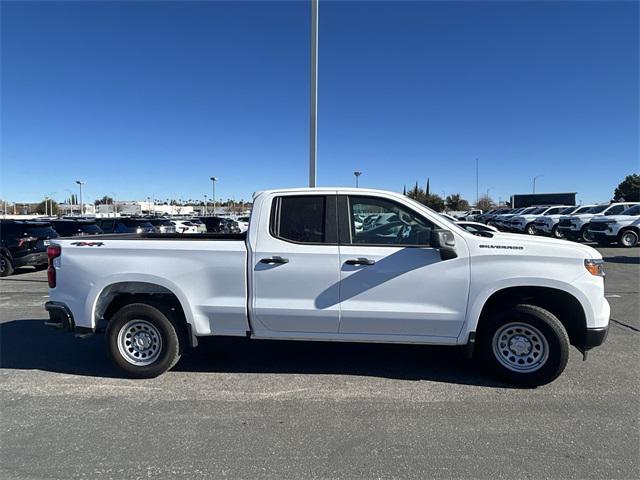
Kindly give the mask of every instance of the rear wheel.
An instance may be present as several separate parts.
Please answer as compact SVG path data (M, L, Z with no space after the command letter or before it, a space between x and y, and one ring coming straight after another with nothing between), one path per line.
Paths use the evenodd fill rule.
M591 234L588 230L588 226L586 225L581 229L580 234L580 239L584 242L592 242L593 238Z
M525 233L529 235L535 235L536 233L536 228L534 224L532 222L525 227Z
M639 239L638 235L635 231L631 230L627 230L619 233L619 244L626 248L631 248L637 246Z
M558 227L558 225L554 225L556 226L553 226L551 234L552 234L552 237L560 239L564 238L564 234L563 233Z
M4 254L0 254L0 277L4 277L9 276L13 274L14 270L11 260Z
M108 324L106 332L107 347L115 364L129 376L135 378L153 378L172 368L179 360L182 352L181 331L174 322L173 315L170 309L162 304L150 303L132 303L121 308L113 317Z
M532 305L520 304L492 315L481 328L480 337L480 352L488 366L497 374L511 383L533 387L549 383L558 377L566 367L569 354L569 338L561 322L550 312L540 307Z

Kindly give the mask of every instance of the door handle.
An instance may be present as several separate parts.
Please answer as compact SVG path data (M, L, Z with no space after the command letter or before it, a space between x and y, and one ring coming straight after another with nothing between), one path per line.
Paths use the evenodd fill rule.
M272 256L274 257L264 258L260 260L260 263L273 265L271 264L285 264L289 262L289 259L278 256Z
M370 259L361 257L356 259L352 259L345 261L345 264L350 265L358 266L359 265L373 265L375 264L375 260Z

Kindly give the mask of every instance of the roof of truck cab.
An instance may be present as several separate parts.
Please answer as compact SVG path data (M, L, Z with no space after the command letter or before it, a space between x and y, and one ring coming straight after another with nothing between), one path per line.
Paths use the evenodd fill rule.
M345 193L354 194L373 193L389 195L403 196L403 193L386 190L350 187L304 187L300 188L293 188L271 189L258 191L253 194L254 199L264 194L285 193Z

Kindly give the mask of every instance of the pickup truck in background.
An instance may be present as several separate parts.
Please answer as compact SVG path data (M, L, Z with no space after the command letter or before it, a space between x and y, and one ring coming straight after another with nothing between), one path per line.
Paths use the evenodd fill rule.
M560 219L564 216L577 215L575 214L586 213L591 208L596 205L584 205L582 206L576 206L568 207L558 213L541 216L535 220L535 228L536 234L543 235L549 235L555 238L563 238L563 233L558 227Z
M588 226L589 233L594 240L602 245L607 245L616 242L621 246L628 248L637 246L640 238L640 205L636 205L625 210L618 215L604 216L599 216L592 219Z
M609 216L621 214L625 210L639 203L636 202L626 202L622 203L612 202L614 203L597 205L583 212L561 217L558 224L558 228L562 234L564 238L571 240L579 240L584 242L588 242L593 240L589 231L589 223L598 216Z
M536 235L535 221L542 216L559 214L561 211L565 210L570 206L564 205L560 206L542 206L526 213L521 213L512 217L509 222L511 231L523 233L530 235Z
M486 232L477 237L428 208L400 194L367 189L315 188L262 191L256 194L247 234L207 234L183 236L176 234L111 235L52 239L48 249L49 325L84 335L105 333L107 347L115 363L130 377L154 377L171 368L187 348L196 346L201 336L220 335L268 339L401 343L459 346L510 382L533 386L553 381L565 368L571 344L584 353L605 341L611 308L604 297L603 259L592 247L554 239ZM356 224L371 215L393 218L381 229L356 228Z

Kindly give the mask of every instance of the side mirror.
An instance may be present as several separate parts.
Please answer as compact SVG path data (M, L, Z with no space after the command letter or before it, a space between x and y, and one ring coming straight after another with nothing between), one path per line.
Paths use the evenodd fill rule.
M456 258L457 256L455 245L455 236L451 231L443 229L434 229L431 233L431 239L430 243L432 247L439 249L442 260L446 260Z

